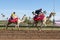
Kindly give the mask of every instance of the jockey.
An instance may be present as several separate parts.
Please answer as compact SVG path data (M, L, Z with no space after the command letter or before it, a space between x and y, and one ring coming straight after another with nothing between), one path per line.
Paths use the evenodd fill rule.
M15 14L15 12L13 12L10 17L12 17L7 21L12 22L17 22L18 20L18 18Z
M14 11L11 15L11 19L14 19L18 17L16 15Z
M35 16L38 17L41 12L42 14L42 9L37 10L35 12Z
M40 13L40 14L35 16L34 20L36 21L39 20L44 20L42 19L46 16L42 13Z
M42 9L38 9L40 10L36 10L35 13L36 14L38 15L35 15L34 19L35 21L39 20L43 20L44 16L45 17L44 13L42 13Z
M40 13L41 11L42 13L42 9L38 9L40 10L36 10L35 12L38 16Z

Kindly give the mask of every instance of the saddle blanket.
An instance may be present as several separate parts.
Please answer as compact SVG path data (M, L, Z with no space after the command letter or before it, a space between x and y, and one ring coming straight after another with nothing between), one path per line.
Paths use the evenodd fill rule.
M34 21L43 20L43 18L46 16L42 15L38 16L37 15L32 19L36 20Z
M10 18L8 21L13 23L18 21L18 18L12 19Z

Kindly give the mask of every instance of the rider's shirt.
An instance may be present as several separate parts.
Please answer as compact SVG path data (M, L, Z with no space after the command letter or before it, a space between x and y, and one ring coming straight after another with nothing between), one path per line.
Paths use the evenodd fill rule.
M13 19L17 18L17 16L16 15L12 13L11 16Z
M17 22L18 21L18 17L13 13L11 14L11 18L7 21L12 22Z

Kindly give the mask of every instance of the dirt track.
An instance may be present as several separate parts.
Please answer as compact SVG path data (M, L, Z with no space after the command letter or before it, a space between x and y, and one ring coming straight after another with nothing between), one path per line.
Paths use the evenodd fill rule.
M40 31L36 30L19 30L21 31L15 30L0 30L0 39L60 39L60 30L44 30Z

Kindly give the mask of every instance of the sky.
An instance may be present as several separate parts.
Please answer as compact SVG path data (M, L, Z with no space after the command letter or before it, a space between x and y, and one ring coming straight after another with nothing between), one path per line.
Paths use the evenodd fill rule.
M33 18L32 11L34 11L41 8L44 10L42 11L46 10L47 11L47 15L46 13L47 17L50 13L51 12L55 11L56 12L55 19L56 20L60 20L60 7L59 3L60 5L60 0L0 0L0 20L6 20L7 16L9 18L12 12L16 12L16 14L19 18L23 18L22 17L25 13L29 18L29 16ZM5 16L6 17L2 17L1 14L4 14ZM54 10L53 11L53 9L54 9Z

